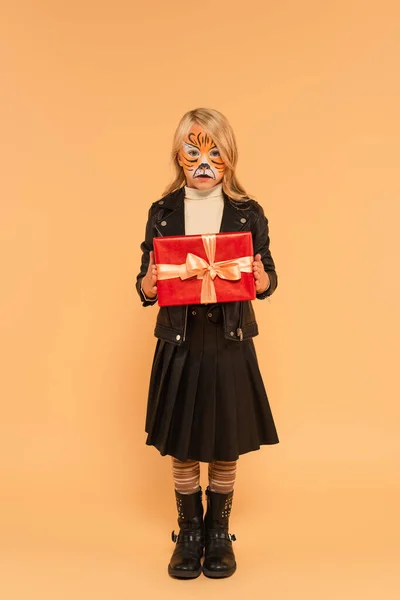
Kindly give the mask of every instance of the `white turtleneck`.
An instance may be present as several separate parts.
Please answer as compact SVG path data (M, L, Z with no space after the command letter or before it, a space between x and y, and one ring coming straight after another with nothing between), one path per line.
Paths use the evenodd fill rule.
M185 186L185 235L212 233L218 233L220 229L224 205L224 201L222 193L222 182L209 189L201 190L195 188Z

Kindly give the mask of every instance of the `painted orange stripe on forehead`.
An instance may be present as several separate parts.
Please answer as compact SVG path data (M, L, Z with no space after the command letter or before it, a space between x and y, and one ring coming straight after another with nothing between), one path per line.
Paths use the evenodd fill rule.
M216 146L212 139L207 133L200 130L197 134L192 131L188 133L187 138L187 142L196 147L200 149L203 147L210 149Z

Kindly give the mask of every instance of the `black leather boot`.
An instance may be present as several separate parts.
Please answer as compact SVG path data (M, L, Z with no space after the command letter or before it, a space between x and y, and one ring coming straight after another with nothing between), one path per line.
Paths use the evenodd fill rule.
M222 494L211 491L208 486L206 490L207 500L207 510L204 521L205 529L205 557L203 565L203 572L207 577L214 578L219 578L231 576L236 570L236 561L231 542L236 540L235 535L228 532L229 522L229 518L231 511L233 491L227 494Z
M180 529L178 535L172 530L172 541L177 542L168 567L168 573L172 576L178 578L197 578L202 572L200 560L203 556L204 542L204 530L203 515L202 492L201 487L199 491L191 494L182 494L175 490L176 501L178 512L178 522Z

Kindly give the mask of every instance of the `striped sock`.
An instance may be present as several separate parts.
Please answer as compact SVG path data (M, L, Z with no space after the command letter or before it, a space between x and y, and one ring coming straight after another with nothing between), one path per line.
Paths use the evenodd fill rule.
M191 494L200 490L200 462L192 460L181 461L174 457L172 457L172 470L175 488L180 494Z
M209 463L208 468L209 487L211 491L223 494L226 494L230 492L234 489L237 465L237 461L216 461Z

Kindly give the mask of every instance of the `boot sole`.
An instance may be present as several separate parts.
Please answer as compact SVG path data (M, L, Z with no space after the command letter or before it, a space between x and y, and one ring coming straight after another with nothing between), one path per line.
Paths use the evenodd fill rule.
M199 577L202 572L202 571L201 567L198 571L188 571L186 572L178 569L174 569L168 566L168 572L170 576L175 578L182 579L193 579Z
M228 577L234 574L235 570L236 571L237 566L235 563L234 567L229 570L223 571L213 571L206 569L208 568L203 567L203 573L206 577L211 578L223 578Z

